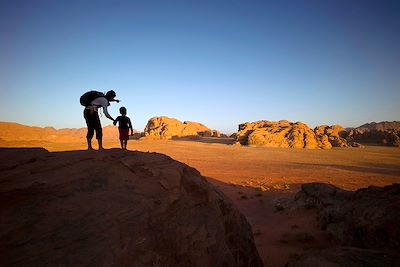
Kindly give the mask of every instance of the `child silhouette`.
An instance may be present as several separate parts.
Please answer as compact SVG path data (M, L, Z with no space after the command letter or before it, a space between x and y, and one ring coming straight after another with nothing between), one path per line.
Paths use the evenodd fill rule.
M130 118L126 116L127 112L127 110L124 106L119 109L121 116L117 117L113 123L115 126L118 122L119 124L119 136L121 145L121 149L127 150L127 143L129 139L129 128L131 131L131 135L133 135L133 130Z

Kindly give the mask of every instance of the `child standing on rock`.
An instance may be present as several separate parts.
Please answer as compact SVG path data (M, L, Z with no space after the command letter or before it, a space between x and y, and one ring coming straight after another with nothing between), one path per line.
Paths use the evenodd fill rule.
M129 139L129 128L131 131L131 135L133 135L133 130L130 118L126 116L127 112L127 110L124 106L119 109L121 116L117 117L113 123L115 126L119 121L119 135L121 146L122 149L126 150L127 146L127 143Z

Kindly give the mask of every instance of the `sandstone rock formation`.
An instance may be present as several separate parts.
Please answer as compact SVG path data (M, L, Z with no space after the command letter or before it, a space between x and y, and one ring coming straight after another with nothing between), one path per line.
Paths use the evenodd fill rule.
M400 266L400 217L400 184L395 184L381 188L377 187L371 187L357 190L356 192L346 191L331 185L318 183L302 184L302 189L295 197L297 204L317 205L318 211L318 217L321 228L327 230L333 239L340 246L306 253L298 258L287 263L286 267L301 267L311 266L320 267L325 266L382 267Z
M284 120L274 122L262 120L256 122L240 124L238 132L234 135L236 142L243 145L272 147L295 148L300 148L315 149L319 148L326 149L330 149L333 147L347 147L351 146L356 147L360 147L362 146L353 140L346 141L347 133L344 128L339 125L327 126L328 125L317 126L314 130L310 129L307 125L301 122L294 123Z
M313 131L306 125L300 122L294 123L283 120L278 122L263 121L259 121L251 123L244 123L239 125L239 130L236 135L236 141L243 145L256 146L276 147L307 148L311 149L320 148L320 146Z
M5 122L0 122L0 141L7 142L27 142L32 141L39 142L37 141L62 143L77 142L86 142L87 128L72 128L56 129L52 127L44 127L46 128L28 126L15 123ZM111 125L103 127L103 140L118 140L119 136L118 129L116 126Z
M400 147L400 121L394 121L390 122L386 121L381 122L377 122L367 123L356 128L347 129L348 134L346 138L348 142L356 142L364 144L376 145L393 146Z
M145 138L152 139L170 139L176 137L196 137L201 136L214 137L218 137L221 135L218 131L212 130L200 123L187 121L183 122L173 118L163 116L161 117L154 117L149 120L144 130L144 134Z
M386 121L382 121L384 122L377 122L379 123L373 122L364 124L356 128L361 129L368 130L370 131L375 130L379 131L394 130L400 131L400 121L390 121L392 122Z
M318 215L321 228L327 230L330 234L339 244L349 246L354 246L366 248L378 248L387 247L400 248L400 212L400 184L395 184L381 188L375 187L360 189L355 192L345 191L331 185L314 183L302 185L302 189L296 196L297 201L301 201L316 204L319 210Z
M344 128L339 125L335 125L331 126L324 125L322 126L317 126L314 130L318 140L326 140L326 136L325 138L324 135L327 136L328 140L327 140L333 148L334 147L347 147L349 146L345 138L347 135L347 133Z
M347 139L349 142L352 141L365 144L381 145L388 146L393 146L400 147L400 130L370 130L363 128L357 128L349 131Z
M198 171L161 154L110 150L100 152L68 152L50 153L42 149L0 149L0 179L1 183L0 192L0 242L2 266L132 266L136 267L155 266L211 266L263 266L254 244L251 228L244 217L224 195L205 180Z

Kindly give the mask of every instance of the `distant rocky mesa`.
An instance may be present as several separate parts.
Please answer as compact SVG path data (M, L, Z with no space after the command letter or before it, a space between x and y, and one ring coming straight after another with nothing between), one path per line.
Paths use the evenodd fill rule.
M212 130L200 123L196 122L186 121L182 122L176 119L164 116L159 117L154 117L149 120L144 130L144 138L149 139L171 139L175 137L196 137L200 136L213 137L220 137L221 133L215 130Z
M377 123L375 122L367 123L356 128L360 129L372 131L375 130L379 131L394 130L400 131L400 122L398 121L394 121L390 122L388 121L385 121Z
M50 142L61 143L82 142L86 142L86 137L87 131L86 127L84 128L72 128L56 129L52 127L47 127L43 128L39 127L28 126L16 123L8 122L0 122L0 142ZM118 138L118 127L110 125L103 127L103 140L114 140Z
M250 122L240 124L238 131L235 136L235 140L237 144L253 146L292 148L321 149L330 149L333 147L362 147L361 143L367 143L392 146L400 146L400 123L396 122L389 123L387 122L367 124L370 128L363 126L347 131L340 125L329 126L325 125L315 127L314 131L305 124L301 122L294 123L284 120L274 122L263 120L262 121Z
M399 147L400 145L400 122L396 121L390 122L385 121L377 123L374 122L365 124L354 129L349 129L347 139L351 141L354 141L366 144L370 144L390 146L394 146Z

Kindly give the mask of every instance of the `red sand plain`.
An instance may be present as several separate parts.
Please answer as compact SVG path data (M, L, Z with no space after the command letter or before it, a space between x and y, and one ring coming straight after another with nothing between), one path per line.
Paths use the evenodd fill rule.
M314 209L289 209L277 210L276 204L294 196L300 189L301 184L311 182L318 182L329 183L347 190L354 190L372 185L381 186L400 182L400 149L391 147L369 146L362 148L337 148L330 150L284 149L276 148L247 147L228 145L229 140L204 138L196 140L169 140L151 141L131 140L128 144L128 150L146 151L163 153L196 169L212 183L221 189L237 206L246 217L252 226L256 245L266 267L273 266L284 266L288 259L295 257L311 249L327 247L333 245L326 233L318 229ZM43 147L52 152L58 151L81 150L86 148L85 143L18 143L8 142L0 146L5 147ZM119 142L104 142L104 148L119 148Z

